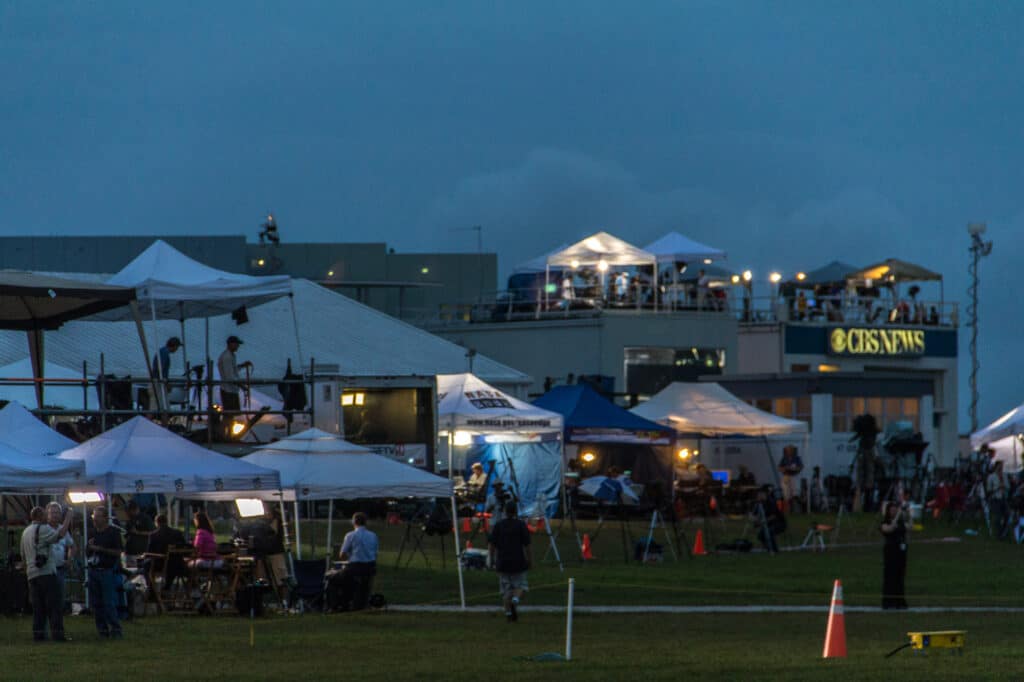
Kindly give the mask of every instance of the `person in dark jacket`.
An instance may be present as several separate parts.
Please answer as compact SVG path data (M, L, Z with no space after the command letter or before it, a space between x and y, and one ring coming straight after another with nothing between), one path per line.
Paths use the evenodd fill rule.
M898 502L886 505L880 529L884 537L883 556L884 567L883 572L882 609L907 609L905 597L905 579L907 563L907 513Z
M518 619L517 608L523 593L528 589L527 573L532 563L532 551L530 545L530 533L525 522L518 518L518 510L516 501L509 501L506 506L504 518L494 526L489 537L489 552L491 563L499 575L505 613L508 621L513 622Z

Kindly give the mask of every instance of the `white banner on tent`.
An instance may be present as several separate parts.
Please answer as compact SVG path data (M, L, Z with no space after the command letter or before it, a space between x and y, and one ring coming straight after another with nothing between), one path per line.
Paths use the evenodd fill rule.
M418 467L422 467L426 466L428 452L426 444L420 443L413 443L409 444L376 444L364 446L377 454L382 455L398 461Z

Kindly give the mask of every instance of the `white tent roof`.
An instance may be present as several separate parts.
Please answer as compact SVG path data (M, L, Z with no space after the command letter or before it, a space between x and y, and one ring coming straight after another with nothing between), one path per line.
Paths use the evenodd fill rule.
M530 437L546 433L561 433L564 421L561 414L546 410L508 395L469 373L437 376L438 406L438 423L441 428L462 430L480 434L514 435Z
M1005 473L1019 473L1024 467L1024 444L1019 436L1010 436L994 441L987 443L994 452L994 460L1003 462L1003 469Z
M580 265L595 265L603 261L611 266L651 264L657 260L654 255L608 233L602 231L588 237L558 252L549 255L546 261L547 265L572 265L575 261Z
M215 316L227 313L243 305L252 306L292 293L291 280L287 275L258 277L222 271L203 264L183 254L162 240L157 240L118 273L107 280L107 284L135 288L143 314L148 318L151 305L155 307L157 318L174 319ZM122 308L96 316L101 319L132 319L130 309Z
M21 404L16 402L11 402L0 411L0 443L31 455L42 456L56 455L75 446L75 442L52 429L38 419Z
M97 409L98 403L95 386L91 386L83 392L82 384L83 374L51 362L44 362L42 376L48 380L59 379L79 382L76 384L56 384L47 382L44 387L44 403L48 406L53 406L68 409L82 409L85 404L87 409ZM33 371L31 360L27 357L0 367L0 379L27 379L26 383L0 385L0 399L17 402L39 408L34 383L32 383Z
M672 231L644 247L644 250L654 254L659 262L694 262L706 259L721 260L726 258L726 252L691 239L677 232Z
M195 492L220 491L278 490L280 486L278 472L214 452L189 441L140 416L134 418L59 455L61 460L83 460L86 466L86 484L106 493L155 492L174 493L183 497Z
M674 382L646 402L632 409L633 413L648 419L672 426L678 433L703 435L708 437L734 435L759 436L793 434L803 434L807 432L807 424L801 421L786 419L760 410L742 401L717 383L692 383Z
M986 443L991 443L1013 436L1024 433L1024 404L1021 404L1000 417L988 425L970 435L970 443L972 448L976 449Z
M282 487L285 493L285 499L352 499L374 497L449 497L452 490L450 481L415 467L398 462L346 441L339 437L317 429L310 429L257 449L242 460L246 462L280 471Z
M466 371L468 364L465 348L306 280L294 280L294 300L304 358L315 358L319 367L333 363L344 376L425 376ZM236 334L246 342L239 352L239 361L249 359L255 363L254 377L275 379L283 376L289 356L298 371L292 309L287 299L279 299L249 310L249 322L240 327L227 315L209 318L211 353L215 361L229 335ZM87 359L90 369L98 370L100 354L104 354L106 372L121 375L146 376L145 359L139 348L134 322L71 322L47 335L47 359L74 368ZM506 387L531 383L530 376L478 354L473 363L475 373L490 383ZM25 338L22 332L0 331L0 362L9 362L25 355ZM186 319L186 338L190 363L201 362L205 320ZM144 324L148 336L155 325L157 340L150 347L151 356L167 337L181 335L178 320L163 320ZM182 350L172 355L170 376L180 376L184 370ZM273 397L273 388L261 388Z

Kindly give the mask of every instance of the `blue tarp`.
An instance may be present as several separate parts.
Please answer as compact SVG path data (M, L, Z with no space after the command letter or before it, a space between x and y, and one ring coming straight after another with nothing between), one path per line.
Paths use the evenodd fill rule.
M566 443L575 442L602 442L669 443L675 435L673 429L638 416L610 402L587 385L557 386L533 401L535 405L562 414L565 420L564 430Z
M487 493L491 494L494 481L501 480L505 485L506 491L515 491L519 498L519 514L533 516L539 515L538 498L546 502L545 515L551 518L558 511L562 478L561 457L561 444L557 442L534 442L529 443L499 443L474 446L467 459L468 464L479 460L484 467L484 471L491 471L491 461L494 465Z

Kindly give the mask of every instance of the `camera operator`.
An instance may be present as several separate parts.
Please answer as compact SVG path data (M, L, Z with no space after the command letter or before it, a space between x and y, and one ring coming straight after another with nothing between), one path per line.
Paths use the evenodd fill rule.
M499 480L494 482L492 492L487 498L484 509L485 513L490 514L490 520L492 525L496 524L504 518L506 509L508 502L513 500L513 496L506 490L503 482Z
M758 491L756 500L750 514L750 519L758 529L758 537L768 552L772 554L778 553L777 536L784 532L787 526L785 517L780 509L771 486L766 484Z
M63 612L52 547L66 535L72 519L72 513L70 509L65 513L63 523L55 529L46 523L46 513L42 507L34 507L30 513L30 523L23 532L21 539L21 550L30 589L33 612L33 640L38 641L45 641L47 637L47 620L49 624L50 636L56 642L70 641L64 634Z

